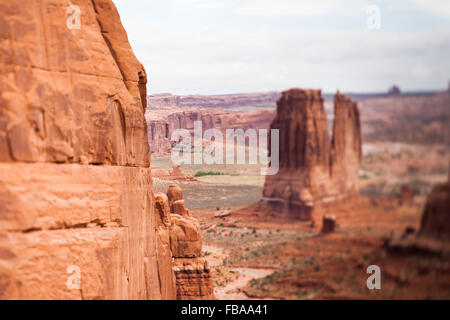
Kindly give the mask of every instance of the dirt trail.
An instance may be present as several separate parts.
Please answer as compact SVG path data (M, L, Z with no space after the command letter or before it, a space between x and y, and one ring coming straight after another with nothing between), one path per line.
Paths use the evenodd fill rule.
M239 274L239 277L229 283L224 287L215 288L215 295L216 299L221 300L251 300L246 294L240 291L246 287L247 283L253 279L257 279L262 278L271 274L275 271L271 269L247 268L231 268L228 270L240 273ZM222 264L223 258L227 256L223 248L213 246L205 245L203 247L203 251L211 253L212 254L206 257L207 261L211 267L219 266Z
M219 300L253 300L244 293L240 291L245 288L247 284L250 280L255 279L262 278L271 274L275 271L274 270L266 269L242 268L231 268L232 271L239 272L239 277L235 280L231 282L224 287L219 288L215 288L215 297Z

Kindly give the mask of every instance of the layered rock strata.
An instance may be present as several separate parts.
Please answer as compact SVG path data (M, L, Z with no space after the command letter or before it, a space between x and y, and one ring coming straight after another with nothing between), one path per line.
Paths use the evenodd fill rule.
M190 215L189 210L185 209L181 189L176 185L170 185L167 195L160 193L156 194L157 205L156 207L161 217L167 217L169 227L170 247L173 259L173 270L175 274L176 282L176 292L177 299L197 300L214 299L211 274L208 264L205 258L201 257L202 241L200 227L197 220Z
M283 93L277 104L277 114L271 125L271 129L279 129L279 156L280 162L278 174L266 177L263 193L264 199L275 211L288 216L302 220L311 220L314 210L324 202L330 201L359 192L359 168L361 160L361 129L357 104L344 95L337 93L334 100L334 110L333 134L330 140L326 114L324 108L324 101L319 90L311 90L291 89Z
M420 236L438 239L450 240L450 180L449 182L436 185L428 195L421 222L420 232Z
M227 129L241 129L246 130L250 128L255 129L268 129L270 122L274 116L273 110L265 110L256 112L238 113L229 112L222 109L213 109L185 108L181 109L175 107L168 110L153 110L149 109L146 114L148 125L149 144L150 144L153 156L167 156L171 154L171 149L176 142L171 140L172 135L176 129L187 129L193 138L194 132L194 122L199 121L202 125L202 133L206 130L214 128L220 130L225 138Z
M48 0L38 1L6 0L0 3L0 299L175 299L177 295L176 279L173 271L170 215L161 217L155 207L150 168L150 156L144 113L146 106L146 72L134 55L112 0L75 1L75 7L66 1ZM195 228L195 224L189 220L186 227ZM78 16L80 24L71 24Z

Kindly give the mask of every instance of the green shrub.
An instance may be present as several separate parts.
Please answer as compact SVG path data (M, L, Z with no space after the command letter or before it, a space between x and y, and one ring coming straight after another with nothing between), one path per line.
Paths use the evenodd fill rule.
M205 172L207 171L197 171L194 176L197 177L199 177L211 175L224 175L224 173L211 171Z

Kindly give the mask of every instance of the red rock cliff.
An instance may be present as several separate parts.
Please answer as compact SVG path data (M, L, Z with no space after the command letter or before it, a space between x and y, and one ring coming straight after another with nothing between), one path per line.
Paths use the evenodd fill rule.
M322 96L320 90L307 90L293 89L284 92L277 103L277 114L271 125L271 129L280 129L279 151L280 155L280 167L278 173L272 176L267 176L263 193L264 198L272 207L276 211L303 220L311 220L314 209L322 202L351 194L359 191L359 167L361 159L361 131L357 104L345 96L338 93L335 98L335 114L333 128L333 136L331 142L329 137L327 120Z
M173 269L169 226L163 224L156 210L149 164L150 157L144 113L146 106L146 72L134 55L112 0L73 1L80 9L81 24L79 29L67 28L69 2L54 0L33 1L19 0L5 0L0 3L0 299L175 299L177 295Z
M202 242L200 226L197 220L190 215L189 210L185 209L181 188L174 184L169 186L167 194L159 193L156 195L157 203L157 210L161 216L170 217L169 228L170 247L173 258L173 270L175 274L176 284L176 293L177 299L188 300L201 300L214 299L214 295L211 275L208 263L205 258L201 257Z

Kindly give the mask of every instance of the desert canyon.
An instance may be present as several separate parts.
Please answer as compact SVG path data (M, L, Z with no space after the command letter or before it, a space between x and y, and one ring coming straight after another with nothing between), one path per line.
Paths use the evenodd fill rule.
M67 2L55 0L32 1L8 0L0 2L0 299L137 299L142 300L285 299L450 299L450 223L449 150L450 92L378 94L322 93L320 88L209 96L199 95L149 94L148 74L134 54L113 0L77 0L83 14L81 29L67 27ZM195 121L202 121L204 131L215 127L224 134L226 129L279 129L280 167L276 175L261 176L259 164L178 165L171 162L170 155L175 142L170 139L178 128L193 133ZM383 289L371 291L366 286L368 265L381 266Z
M443 234L448 217L449 195L444 183L448 180L449 157L448 130L450 96L447 92L390 95L322 94L320 90L293 89L280 93L245 94L225 96L185 96L163 95L149 96L146 116L153 159L154 188L165 191L171 180L180 183L185 193L185 200L193 209L191 214L199 219L203 237L205 256L210 263L216 298L221 299L390 299L406 298L421 299L449 297L448 281L440 276L450 270L448 255L449 242ZM193 122L199 120L209 124L202 129L216 128L223 132L227 128L276 128L280 130L280 170L275 176L259 177L259 166L250 165L174 166L170 161L171 135L178 127L193 132ZM384 275L383 290L372 292L366 288L366 268L372 264L379 265Z

